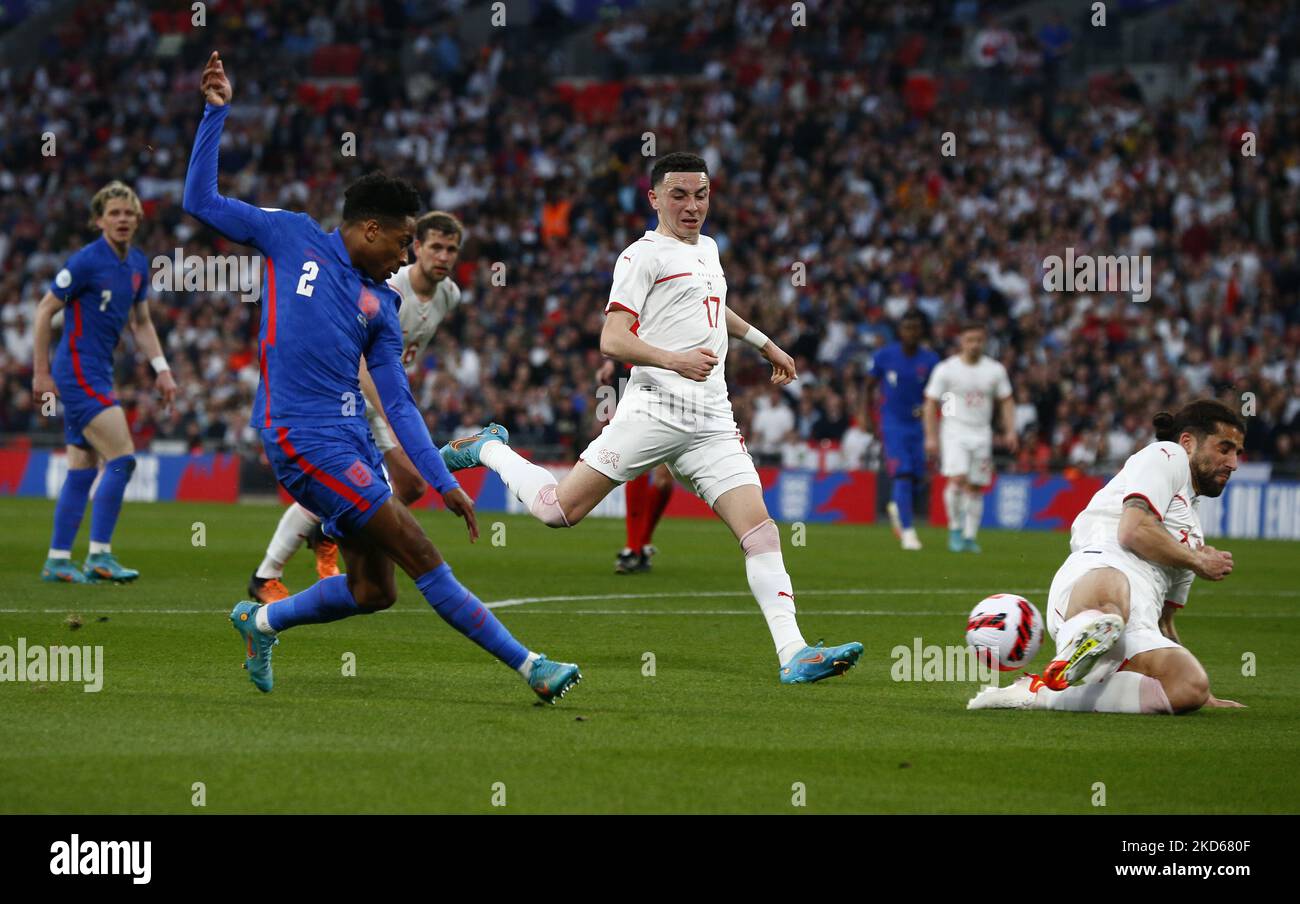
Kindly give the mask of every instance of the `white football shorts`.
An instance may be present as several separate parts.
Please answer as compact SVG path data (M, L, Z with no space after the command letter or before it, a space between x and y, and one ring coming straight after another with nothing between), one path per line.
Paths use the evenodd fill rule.
M945 477L964 477L974 486L988 486L993 480L993 449L991 432L979 433L947 431L940 433L940 472Z
M1071 554L1055 574L1048 595L1047 632L1054 641L1063 622L1074 585L1083 575L1096 568L1109 567L1117 569L1128 578L1130 594L1130 613L1125 628L1116 644L1103 656L1089 673L1084 683L1100 681L1116 671L1130 658L1153 649L1176 648L1181 646L1160 633L1159 621L1164 605L1163 595L1152 579L1137 569L1129 554L1115 547L1099 545L1087 547Z
M653 385L632 383L619 403L614 416L580 456L580 460L615 481L627 482L661 463L667 463L675 478L690 488L711 507L727 491L746 484L761 487L761 481L733 417L724 417L691 410L689 404Z

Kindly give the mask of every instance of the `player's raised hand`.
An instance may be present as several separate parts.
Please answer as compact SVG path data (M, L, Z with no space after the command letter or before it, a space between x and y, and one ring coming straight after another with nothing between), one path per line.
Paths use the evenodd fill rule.
M793 358L782 350L773 342L769 340L761 351L762 356L772 364L771 382L776 385L786 385L797 379L796 365Z
M177 386L170 370L164 370L157 375L155 382L156 387L161 396L165 406L170 407L173 403L177 393Z
M449 511L465 520L471 543L477 540L479 533L474 503L462 488L458 487L442 495L443 501Z
M718 356L709 350L702 348L697 348L675 356L672 369L688 379L698 382L702 382L706 380L719 360Z
M214 51L210 56L201 76L201 91L207 103L217 106L223 106L231 101L233 93L230 82L224 71L223 64L219 57L218 52Z
M1220 581L1233 571L1233 558L1230 552L1218 550L1210 546L1204 546L1197 552L1197 562L1193 569L1197 575L1212 581Z

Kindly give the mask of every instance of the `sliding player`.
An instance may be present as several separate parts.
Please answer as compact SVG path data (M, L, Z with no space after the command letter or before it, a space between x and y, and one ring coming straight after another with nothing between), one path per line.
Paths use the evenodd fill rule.
M41 579L53 582L82 583L102 581L129 582L140 576L137 570L123 567L112 554L111 542L127 486L137 464L128 423L113 390L113 354L124 325L130 323L137 350L147 355L156 374L156 386L165 404L171 405L177 391L149 312L147 290L149 283L148 258L130 244L142 218L142 205L132 188L117 180L100 189L91 200L92 221L102 236L70 257L37 307L33 356L33 394L39 404L48 392L62 399L68 470L55 509L53 533ZM70 558L91 490L101 464L103 470L93 500L89 550L84 569ZM49 355L53 315L69 305L60 342L51 369Z
M459 305L462 293L450 276L458 256L464 230L459 220L449 212L433 211L416 220L415 262L402 267L387 283L402 296L399 318L402 330L403 365L412 369L432 340L441 321ZM257 602L273 603L290 595L282 579L285 565L305 540L314 546L318 578L337 576L337 545L322 532L319 519L296 501L285 510L262 562L249 580L249 592ZM359 373L370 430L384 461L391 489L404 505L411 506L425 495L428 485L393 436L364 362Z
M249 678L264 693L273 689L271 653L279 632L300 625L330 622L387 608L395 601L394 562L409 575L437 614L492 655L518 671L543 700L553 702L581 678L576 665L551 661L523 647L473 594L460 583L407 508L394 497L384 477L382 460L366 426L358 372L363 356L396 437L421 474L442 496L449 511L465 519L471 541L479 535L473 503L446 469L412 397L404 368L398 294L384 282L401 266L412 241L420 199L413 186L375 171L346 189L341 228L327 234L308 215L255 207L217 194L218 146L233 90L215 51L202 72L201 90L207 102L188 169L183 202L186 211L234 242L256 246L265 256L267 274L260 330L260 378L252 416L280 484L309 510L321 515L326 533L339 539L348 574L328 578L271 606L247 601L236 604L229 618L244 641Z
M1049 593L1047 626L1058 651L1041 676L1027 675L1005 688L984 690L968 703L968 709L1011 708L1120 713L1186 713L1207 705L1233 707L1241 704L1213 697L1204 667L1180 642L1173 617L1185 604L1195 575L1217 582L1233 571L1233 555L1205 545L1198 510L1199 497L1220 497L1243 451L1244 423L1230 408L1210 398L1191 402L1174 415L1163 412L1155 417L1156 441L1129 457L1119 474L1097 493L1071 526L1070 555L1054 577Z
M705 160L693 154L673 153L658 161L652 171L648 200L659 216L659 225L619 254L601 338L601 353L634 366L627 389L613 418L561 481L508 448L505 428L494 424L473 436L451 442L441 450L451 470L483 464L493 469L533 515L552 528L575 526L612 490L662 462L714 510L733 532L743 550L749 586L765 617L775 645L783 684L807 683L842 673L854 665L864 649L860 643L809 647L795 618L794 592L782 558L779 533L764 504L759 477L734 420L723 369L730 337L739 337L760 350L773 367L771 382L783 386L796 378L794 359L725 306L727 286L714 240L700 232L708 211L710 184Z
M940 470L945 479L944 498L949 529L949 550L980 553L976 537L983 513L984 493L993 478L993 399L1000 401L1004 440L1010 452L1016 452L1017 439L1014 427L1014 403L1006 368L999 362L983 354L987 336L984 324L972 321L963 326L960 336L959 353L944 360L933 370L926 386L923 413L926 455L940 455ZM941 422L937 417L941 404L943 416Z
M911 309L904 314L899 323L899 341L886 346L873 356L869 375L882 395L881 422L887 468L892 481L891 498L887 508L891 522L904 550L920 550L922 546L913 524L914 481L920 481L926 475L926 461L922 415L925 388L931 373L940 362L938 354L931 349L920 345L925 329L925 317L917 309Z

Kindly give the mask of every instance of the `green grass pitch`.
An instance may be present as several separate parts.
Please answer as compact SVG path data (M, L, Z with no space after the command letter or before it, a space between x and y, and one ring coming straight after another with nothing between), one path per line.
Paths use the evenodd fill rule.
M1216 694L1249 704L1246 710L1207 710L1177 718L964 710L975 683L893 682L890 650L898 644L962 644L964 616L981 596L1000 591L1022 593L1045 611L1046 588L1067 547L1064 533L984 532L982 556L949 554L938 530L923 530L924 552L903 554L886 528L809 525L801 547L783 524L784 550L808 640L863 641L866 656L849 675L810 686L781 687L769 635L747 588L738 545L718 521L665 521L656 538L660 551L652 574L614 576L611 563L623 540L621 522L594 519L569 532L551 531L529 519L482 513L484 537L471 548L459 523L441 512L418 515L464 582L486 602L511 602L495 611L526 646L581 664L585 681L557 706L539 706L521 679L442 623L402 575L395 607L378 615L286 631L275 655L276 689L262 696L243 673L240 641L227 619L281 514L274 505L127 504L115 542L119 559L144 573L135 585L78 587L39 583L53 503L6 498L0 523L0 643L103 645L105 684L98 694L69 683L0 683L0 812L80 813L343 812L589 812L1254 813L1299 811L1300 696L1294 652L1300 637L1300 594L1293 580L1298 546L1277 542L1222 540L1236 556L1237 572L1218 586L1198 581L1179 623L1183 641L1206 665ZM296 591L315 576L306 549L291 564L285 579ZM495 521L505 523L504 547L490 543ZM193 546L196 521L205 525L206 546ZM347 653L355 655L356 676L343 675ZM1105 784L1105 807L1094 806L1097 782ZM1242 674L1246 653L1254 654L1255 675ZM644 675L646 653L654 653L654 677ZM200 781L207 806L192 805Z

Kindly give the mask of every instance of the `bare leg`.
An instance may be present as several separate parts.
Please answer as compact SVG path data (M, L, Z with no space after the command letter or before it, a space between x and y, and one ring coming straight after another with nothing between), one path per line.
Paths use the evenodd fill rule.
M1209 696L1209 679L1203 667L1191 652L1181 647L1175 648L1171 647L1146 651L1131 657L1122 669L1156 679L1162 686L1172 711L1177 714L1195 711L1205 705Z

